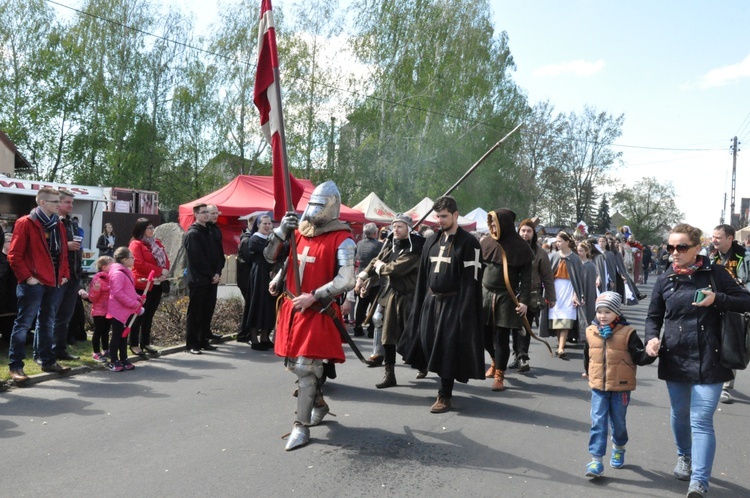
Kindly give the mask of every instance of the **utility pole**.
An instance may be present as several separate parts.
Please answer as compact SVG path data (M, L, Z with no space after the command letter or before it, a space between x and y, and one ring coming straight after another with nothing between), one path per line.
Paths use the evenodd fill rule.
M724 200L720 218L719 224L724 224L725 222L725 218L727 199L727 193L725 192L724 196Z
M738 141L736 135L732 140L732 144L730 148L732 152L733 158L732 183L731 184L731 200L730 209L729 224L736 228L740 228L738 223L736 223L734 218L735 210L736 179L736 163L738 148Z

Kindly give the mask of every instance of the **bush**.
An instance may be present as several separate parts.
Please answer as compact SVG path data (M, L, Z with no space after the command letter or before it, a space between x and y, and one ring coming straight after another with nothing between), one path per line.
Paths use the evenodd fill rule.
M155 314L152 330L152 342L156 345L164 347L179 344L185 341L187 318L187 310L190 299L186 296L175 298L166 298L162 300ZM234 334L238 332L242 317L244 306L243 300L237 296L225 299L218 299L211 326L213 333L224 335Z

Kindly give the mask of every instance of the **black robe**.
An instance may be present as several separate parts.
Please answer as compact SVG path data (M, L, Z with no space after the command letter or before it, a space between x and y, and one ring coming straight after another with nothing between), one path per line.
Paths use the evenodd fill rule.
M410 321L399 342L397 349L407 363L418 369L435 372L442 378L466 382L470 379L485 379L482 319L482 262L480 245L476 238L459 227L456 233L445 241L442 232L437 232L426 241L422 254ZM441 247L443 251L442 257L450 261L437 260L441 257Z
M249 284L243 317L243 332L248 334L257 329L268 331L274 330L276 320L275 309L276 298L269 293L268 289L271 278L272 264L265 260L263 252L269 240L256 232L249 240L247 244L247 255L250 266Z

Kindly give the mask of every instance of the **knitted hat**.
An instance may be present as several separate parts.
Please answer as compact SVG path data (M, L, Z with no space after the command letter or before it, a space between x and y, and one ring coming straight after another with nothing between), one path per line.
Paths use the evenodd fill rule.
M621 307L622 305L622 301L621 297L618 293L607 291L599 295L596 300L596 304L595 308L598 310L601 306L613 312L617 315L621 317L622 315Z
M406 214L399 213L393 218L392 223L399 222L406 224L410 231L413 229L413 224L414 222L410 216Z

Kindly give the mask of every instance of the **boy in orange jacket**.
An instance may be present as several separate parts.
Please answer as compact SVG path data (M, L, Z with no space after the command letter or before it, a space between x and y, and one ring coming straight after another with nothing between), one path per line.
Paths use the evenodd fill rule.
M628 440L626 421L627 408L630 401L630 392L636 388L636 365L648 365L656 359L646 354L644 345L634 328L630 326L621 311L622 302L620 295L614 292L604 292L596 299L596 321L586 329L586 342L584 348L584 366L588 377L591 390L591 415L592 423L590 431L589 450L592 456L592 461L586 465L586 476L596 478L602 476L604 469L602 459L606 452L608 427L611 423L613 432L612 437L613 447L610 462L611 468L621 468L624 464L625 446Z

